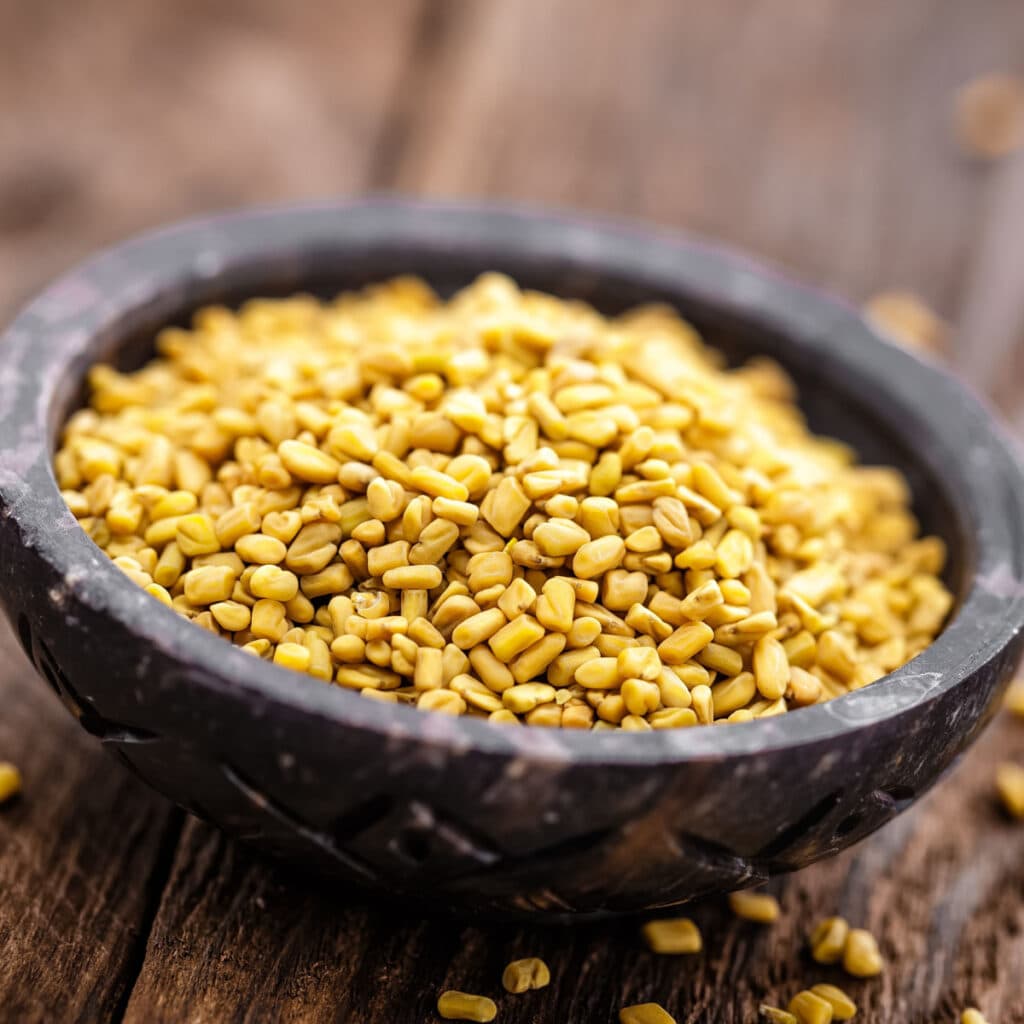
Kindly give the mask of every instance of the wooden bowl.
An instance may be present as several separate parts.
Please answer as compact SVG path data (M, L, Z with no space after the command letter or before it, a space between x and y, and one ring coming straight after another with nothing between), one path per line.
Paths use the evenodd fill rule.
M835 853L881 826L926 791L989 720L1022 649L1024 479L1007 442L981 403L944 371L880 340L855 310L717 248L648 230L526 210L383 200L239 212L173 226L108 250L47 288L0 338L0 600L34 665L84 727L152 787L227 832L301 866L404 897L466 912L560 916L637 911L747 885ZM831 702L754 723L641 734L502 727L379 703L253 658L177 616L127 580L81 530L61 499L50 465L62 421L83 400L83 375L96 359L135 368L151 354L154 332L204 304L305 290L327 294L401 272L417 272L446 292L490 268L505 271L527 286L588 300L609 313L648 300L668 300L732 358L767 352L792 371L813 428L853 442L865 460L896 464L909 476L924 527L945 537L952 554L948 580L960 599L949 626L927 651L882 681Z

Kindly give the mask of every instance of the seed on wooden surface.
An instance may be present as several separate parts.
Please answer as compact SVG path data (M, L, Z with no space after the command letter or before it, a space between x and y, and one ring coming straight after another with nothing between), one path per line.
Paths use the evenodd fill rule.
M646 922L641 928L646 944L651 951L661 954L692 954L702 951L702 936L695 922L687 918L677 918L673 919L657 919Z

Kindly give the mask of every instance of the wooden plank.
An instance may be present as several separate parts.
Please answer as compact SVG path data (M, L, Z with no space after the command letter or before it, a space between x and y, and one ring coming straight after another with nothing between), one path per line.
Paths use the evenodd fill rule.
M125 1000L169 866L169 857L180 829L181 816L105 756L60 706L21 653L5 625L0 630L0 756L19 764L25 779L24 796L0 811L0 1021L91 1021L113 1019Z

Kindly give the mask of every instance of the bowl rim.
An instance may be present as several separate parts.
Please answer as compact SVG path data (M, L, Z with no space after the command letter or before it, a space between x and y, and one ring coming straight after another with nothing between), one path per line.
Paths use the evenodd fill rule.
M123 628L187 665L203 664L197 684L250 700L266 715L273 707L387 737L517 758L649 766L715 759L824 742L893 719L950 691L1003 651L1024 626L1024 479L1012 443L982 401L935 362L909 353L883 339L854 307L716 242L635 222L507 203L423 201L389 196L246 208L182 221L120 242L65 273L30 302L0 337L0 350L11 354L0 368L0 512L14 519L24 543L34 547L65 582L48 597L60 609L72 598L111 617ZM966 493L955 495L974 535L976 568L953 620L924 652L897 671L866 688L792 714L719 728L696 728L635 734L495 726L483 720L438 715L363 699L358 694L259 660L188 622L132 584L81 530L62 499L52 469L52 410L80 384L89 343L101 332L113 332L129 313L197 282L212 282L230 268L332 248L371 244L415 247L419 253L463 247L522 257L536 256L630 280L661 281L743 319L766 325L878 387L936 439L936 453L958 453L947 469ZM977 487L998 488L997 500L982 500Z

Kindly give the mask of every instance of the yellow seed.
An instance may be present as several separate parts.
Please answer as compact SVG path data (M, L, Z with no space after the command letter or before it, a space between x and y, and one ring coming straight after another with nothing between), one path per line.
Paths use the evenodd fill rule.
M313 483L336 483L340 466L339 462L330 455L320 450L313 445L294 440L284 440L278 446L278 454L284 466L295 478Z
M851 929L846 940L842 961L844 970L853 976L861 978L871 977L881 973L884 968L884 961L879 951L877 943L873 935L864 929Z
M1024 718L1024 679L1015 679L1008 688L1005 700L1005 705L1010 712L1016 716Z
M790 670L785 650L780 642L771 636L763 636L754 644L752 665L758 691L765 699L775 701L785 694L790 682Z
M288 628L285 615L285 606L279 602L267 599L261 599L256 602L252 608L250 630L255 637L269 640L275 643L280 642Z
M790 1001L788 1008L801 1024L828 1024L832 1021L833 1013L830 1003L808 989L800 992Z
M227 601L232 595L236 577L232 569L225 566L208 566L191 570L184 575L184 595L193 606L206 606L218 602Z
M300 644L296 643L279 643L274 652L273 659L275 664L301 672L306 671L309 667L311 658L309 650Z
M491 713L502 709L503 703L486 685L471 676L464 674L458 674L450 682L447 687L461 696L468 706Z
M514 960L505 967L502 977L502 984L506 991L517 994L546 987L550 982L550 970L544 961L535 957Z
M520 654L544 635L545 630L535 618L523 613L489 637L487 641L492 651L499 660L506 663L510 662L516 655Z
M0 806L18 795L22 788L22 775L16 766L9 762L0 762Z
M623 681L620 690L623 701L629 714L642 717L658 709L660 702L660 692L656 683L640 679L631 678Z
M299 580L294 574L275 565L261 565L250 575L248 583L249 589L252 595L258 598L267 598L283 602L289 601L297 595L299 587Z
M572 565L575 575L584 579L591 579L619 565L625 553L625 544L621 537L609 535L583 544L575 554Z
M962 1013L960 1019L961 1024L987 1024L989 1023L978 1008L968 1007Z
M810 935L809 941L813 959L820 964L830 965L838 963L842 958L849 933L849 927L845 919L841 917L827 917L817 924Z
M541 638L531 645L510 663L510 668L517 683L524 683L542 674L566 646L566 637L557 633L551 633Z
M534 709L539 705L554 701L555 697L555 688L545 683L526 683L513 686L502 693L502 700L507 708L518 714L524 714Z
M759 1017L770 1024L800 1024L798 1018L793 1014L780 1008L771 1006L767 1004L760 1004L759 1009Z
M468 650L486 641L506 625L507 621L503 612L498 607L477 613L466 618L456 626L451 635L452 641L456 646L464 650Z
M729 895L729 906L733 913L740 918L762 924L772 923L778 919L780 910L777 900L769 894L752 892L734 892Z
M248 606L234 601L224 601L215 603L210 606L210 611L217 622L222 628L230 632L238 632L248 629L251 621L251 611Z
M619 1024L676 1024L676 1020L661 1006L655 1003L644 1003L625 1007L619 1010Z
M419 565L409 565L386 570L382 578L385 587L397 589L432 589L440 585L442 578L441 570L437 566Z
M998 765L996 771L996 786L998 794L1007 812L1015 818L1024 820L1024 767L1010 762L1005 762Z
M456 716L464 714L467 706L463 698L452 690L445 688L439 688L423 691L417 700L417 707L423 710L428 710Z
M574 555L583 545L591 542L590 536L585 529L568 519L552 518L541 524L534 530L532 539L543 554L555 557Z
M857 1011L857 1006L847 994L835 986L823 983L812 986L811 992L827 1002L832 1007L832 1016L834 1020L843 1021L853 1019Z
M464 993L456 990L448 990L441 994L437 1002L438 1012L442 1018L449 1020L457 1020L486 1023L494 1020L497 1014L496 1004L490 999L486 997Z
M235 542L235 550L243 560L250 563L265 565L278 564L285 560L287 548L280 540L260 534L249 534L241 537Z
M575 591L571 583L563 577L553 577L545 583L541 596L536 599L536 618L546 628L554 631L567 633L573 626L576 598Z
M711 688L714 713L715 718L727 716L736 711L747 706L754 698L757 691L754 676L749 672L742 672L734 677L714 684Z
M578 684L589 689L608 690L618 688L620 680L616 658L608 657L588 657L576 666L574 678Z
M648 948L658 954L692 954L702 951L702 936L696 924L689 918L677 918L673 919L658 919L649 921L643 925L642 932Z
M663 662L674 665L679 665L687 662L707 646L714 637L714 631L704 623L698 621L685 623L677 628L668 638L658 645L657 651Z

